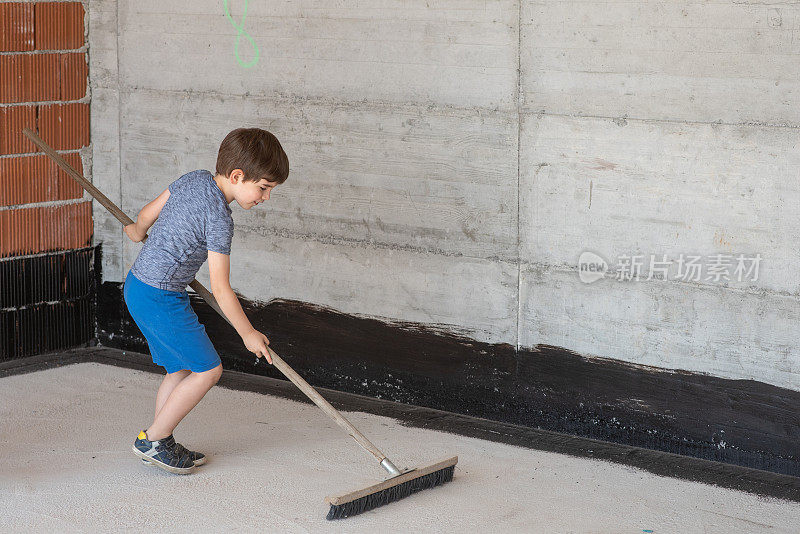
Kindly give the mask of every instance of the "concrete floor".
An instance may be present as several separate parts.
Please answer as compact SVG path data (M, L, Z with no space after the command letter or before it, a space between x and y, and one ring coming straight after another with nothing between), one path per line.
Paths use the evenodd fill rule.
M141 463L130 450L137 432L150 424L160 376L148 372L97 363L82 363L0 378L0 523L8 532L99 532L141 529L163 532L257 531L278 532L346 532L409 531L631 533L703 532L796 533L800 524L800 504L657 475L628 466L523 448L430 430L402 426L396 420L357 411L344 414L401 468L420 466L454 455L459 455L454 481L358 516L332 522L325 520L324 496L344 493L383 480L383 470L318 407L268 395L215 387L174 431L177 440L208 455L207 463L190 476L173 475Z

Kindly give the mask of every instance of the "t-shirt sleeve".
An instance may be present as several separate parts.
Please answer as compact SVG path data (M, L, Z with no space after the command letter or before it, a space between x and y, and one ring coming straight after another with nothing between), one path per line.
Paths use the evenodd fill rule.
M209 213L206 224L206 241L208 250L228 255L230 255L233 232L233 227L231 219L215 213Z
M171 183L168 187L171 194L180 191L184 188L186 184L191 178L192 173L187 173L182 176Z

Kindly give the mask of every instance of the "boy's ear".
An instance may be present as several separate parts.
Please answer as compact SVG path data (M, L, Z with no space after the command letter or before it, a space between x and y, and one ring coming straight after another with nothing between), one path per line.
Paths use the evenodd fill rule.
M234 180L232 181L236 182L243 180L244 174L242 170L237 168L237 169L232 170L229 175L229 179Z

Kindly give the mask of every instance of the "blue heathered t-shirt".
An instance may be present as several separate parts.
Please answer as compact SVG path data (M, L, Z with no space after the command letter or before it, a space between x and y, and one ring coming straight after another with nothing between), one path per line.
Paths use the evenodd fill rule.
M183 175L169 185L170 195L159 216L153 225L130 271L143 282L156 288L174 291L184 291L208 256L208 250L230 255L234 226L231 210L222 191L213 179L213 174L206 170L196 170Z

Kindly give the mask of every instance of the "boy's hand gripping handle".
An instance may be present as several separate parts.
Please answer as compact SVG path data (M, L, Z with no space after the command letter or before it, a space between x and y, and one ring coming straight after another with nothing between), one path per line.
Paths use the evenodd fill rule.
M395 465L312 387L289 366L267 345L273 364L306 395L365 449L375 457L390 475L395 476L402 474ZM60 167L75 180L125 226L135 223L127 215L90 182L74 169L35 133L28 128L23 128L23 133ZM222 311L212 293L195 279L188 285L199 295L230 324L229 320ZM148 238L146 234L142 242Z

